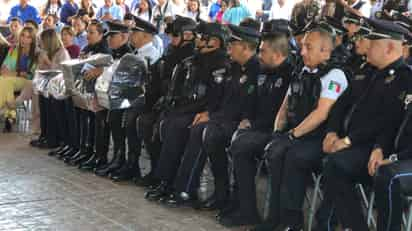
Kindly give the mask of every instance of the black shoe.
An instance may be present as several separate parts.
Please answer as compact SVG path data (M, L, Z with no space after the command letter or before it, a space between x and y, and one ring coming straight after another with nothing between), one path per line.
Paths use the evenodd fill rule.
M54 149L58 147L59 146L58 144L54 144L47 142L47 140L45 141L38 144L40 145L36 146L41 149Z
M84 152L80 151L79 153L80 154L69 159L67 163L72 166L76 166L80 164L80 163L88 160L95 153L91 152Z
M153 173L149 173L143 177L136 177L134 180L134 181L137 186L146 187L153 189L158 186L160 182L153 176Z
M122 167L122 164L117 162L115 162L105 168L103 168L99 170L99 169L95 171L95 174L98 176L105 177L109 175L113 172L117 170Z
M12 122L11 120L6 118L5 121L4 127L3 129L3 133L11 133L12 131Z
M64 163L68 164L71 159L75 156L79 155L81 152L80 150L76 149L72 148L74 149L72 149L64 154L64 155L61 156L61 160L62 159Z
M59 159L61 159L63 155L71 149L72 148L68 145L64 146L66 147L62 147L64 148L58 152L57 152L55 156Z
M75 155L78 151L78 150L71 147L70 147L64 152L62 152L55 156L60 160L63 160L69 156L71 156Z
M277 225L269 222L264 222L264 223L256 225L256 226L248 230L249 231L271 231L275 230L276 227L277 229Z
M158 201L162 198L166 197L170 195L172 191L171 188L167 182L163 181L155 188L145 193L145 198L150 201Z
M79 164L79 169L84 170L94 170L92 169L96 168L96 163L97 165L98 158L96 154L93 154L89 159Z
M121 168L116 171L115 171L110 174L110 178L114 181L118 182L121 181L126 181L134 179L136 177L141 177L136 175L140 175L140 173L138 173L139 170L132 168L126 164L124 164Z
M49 152L48 151L48 156L53 156L57 155L58 152L62 151L65 147L65 145L62 145L60 146L56 149Z
M259 215L253 215L247 216L243 215L239 212L235 212L231 214L220 218L219 221L219 223L226 227L233 227L251 225L255 225L260 223L261 222L259 217L257 216Z
M173 193L168 196L168 197L164 199L164 204L165 204L169 207L177 208L178 207L186 206L193 207L193 204L194 200L186 193Z
M219 220L221 218L228 216L228 215L233 213L239 209L239 202L236 200L231 200L228 204L221 209L220 208L216 216L216 218Z

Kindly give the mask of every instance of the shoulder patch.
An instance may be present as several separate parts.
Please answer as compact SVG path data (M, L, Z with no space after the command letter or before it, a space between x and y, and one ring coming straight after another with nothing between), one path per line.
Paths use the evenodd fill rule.
M407 107L412 101L412 94L407 94L404 99L405 108L407 108Z
M279 77L276 81L275 83L275 87L278 88L282 87L283 83L283 79Z
M258 86L262 86L265 82L267 78L267 75L263 74L262 74L258 76L258 81L257 82Z

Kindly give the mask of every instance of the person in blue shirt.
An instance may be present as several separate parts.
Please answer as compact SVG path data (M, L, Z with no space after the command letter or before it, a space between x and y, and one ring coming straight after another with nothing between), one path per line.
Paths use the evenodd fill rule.
M102 21L109 21L116 20L120 20L122 21L124 16L121 8L113 3L113 0L107 0L103 1L105 2L104 4L98 11L96 18Z
M16 17L20 19L24 22L28 20L33 20L37 22L38 24L41 23L41 19L38 10L34 7L28 4L28 0L20 0L20 3L12 8L10 12L10 14L7 20L7 23L9 23L11 19Z
M252 17L252 15L248 9L248 8L243 5L239 3L239 0L231 0L230 3L230 8L224 13L223 17L223 21L229 24L238 25L239 25L242 20L248 17Z
M76 4L74 0L67 0L65 4L62 7L60 14L60 18L61 22L67 25L71 25L71 19L77 12L79 8L77 4Z
M87 40L86 23L82 18L81 16L77 15L73 17L72 22L72 26L75 33L74 40L74 42L73 43L78 46L82 49L86 46L88 42Z
M216 14L220 11L221 5L221 1L223 0L216 0L216 2L212 4L209 11L209 15L210 21L215 21L215 18Z

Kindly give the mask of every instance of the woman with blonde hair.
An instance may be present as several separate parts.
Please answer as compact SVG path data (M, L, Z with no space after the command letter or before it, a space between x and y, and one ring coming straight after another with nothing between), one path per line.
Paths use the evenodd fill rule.
M71 103L64 100L58 100L49 95L49 98L39 95L40 123L41 134L38 139L29 143L33 146L44 148L54 148L58 146L59 142L62 142L64 135L60 132L67 132L69 128L67 126L67 119L69 115L66 115L66 105ZM38 65L38 70L52 70L61 69L61 62L65 61L70 59L70 55L64 47L62 42L57 32L52 29L48 29L41 32L40 37L40 45L41 51L39 52Z
M36 58L35 49L36 51L36 31L32 28L28 27L24 27L20 33L18 40L17 46L10 48L8 51L4 61L1 66L0 73L0 115L3 114L6 118L6 122L5 131L8 132L11 130L11 126L15 119L16 115L15 108L17 103L30 98L32 93L31 81L33 72L35 68ZM21 93L17 99L14 97L17 92Z

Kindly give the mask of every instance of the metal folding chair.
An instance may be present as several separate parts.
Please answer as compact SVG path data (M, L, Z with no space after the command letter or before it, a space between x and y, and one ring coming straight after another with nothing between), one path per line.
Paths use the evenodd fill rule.
M376 229L377 226L375 217L373 215L373 208L375 197L375 193L372 191L369 197L367 195L362 184L358 184L355 186L359 189L362 199L363 205L366 211L367 215L367 222L368 226Z

